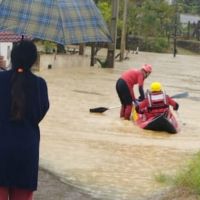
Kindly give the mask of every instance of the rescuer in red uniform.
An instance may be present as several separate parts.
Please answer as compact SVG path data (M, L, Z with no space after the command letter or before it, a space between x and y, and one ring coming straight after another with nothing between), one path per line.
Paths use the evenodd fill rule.
M138 84L139 93L140 95L138 99L140 101L142 101L145 97L143 87L144 81L149 75L152 71L152 66L149 64L144 64L141 69L130 69L127 71L125 71L117 81L116 86L116 90L120 100L121 104L120 117L122 117L125 119L129 120L130 118L131 113L132 109L132 103L137 101L136 100L134 93L134 85Z
M146 98L136 106L136 112L143 114L145 114L146 118L155 117L163 113L167 113L169 110L169 106L172 106L174 110L178 110L179 106L177 102L167 95L165 93L162 89L162 85L158 82L153 82L150 87L150 91L147 91Z

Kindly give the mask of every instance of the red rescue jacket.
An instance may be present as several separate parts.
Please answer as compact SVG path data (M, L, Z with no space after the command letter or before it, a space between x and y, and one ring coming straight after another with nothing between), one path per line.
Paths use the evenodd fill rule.
M163 92L151 92L147 91L146 98L140 103L136 109L136 111L140 113L144 113L145 114L147 118L156 116L169 111L169 106L171 105L174 109L177 105L177 103L171 98Z

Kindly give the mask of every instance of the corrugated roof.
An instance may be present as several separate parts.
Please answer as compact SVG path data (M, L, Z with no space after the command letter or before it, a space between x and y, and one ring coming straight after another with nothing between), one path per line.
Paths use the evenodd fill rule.
M17 35L13 33L9 32L0 32L0 42L17 42L21 40L22 36L21 35ZM31 37L23 37L26 38L31 39Z

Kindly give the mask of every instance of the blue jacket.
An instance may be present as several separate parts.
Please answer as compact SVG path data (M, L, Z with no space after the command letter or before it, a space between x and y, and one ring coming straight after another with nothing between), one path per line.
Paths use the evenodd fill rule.
M0 72L0 186L7 187L13 187L25 189L29 189L33 191L37 189L38 172L39 158L39 150L40 132L38 124L42 120L46 113L49 107L49 104L47 86L45 80L37 76L30 72L28 72L29 78L33 80L31 85L26 85L29 92L29 95L27 103L27 108L25 116L25 120L19 122L15 122L10 120L11 99L11 78L13 71L11 70L9 71Z

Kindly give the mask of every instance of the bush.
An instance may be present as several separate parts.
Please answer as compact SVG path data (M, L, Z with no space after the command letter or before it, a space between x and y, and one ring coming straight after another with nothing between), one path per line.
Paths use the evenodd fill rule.
M177 174L174 174L168 175L161 172L160 172L155 175L155 179L159 182L163 184L165 184L173 186L173 190L171 191L177 191L181 190L184 194L185 191L191 195L199 197L194 199L200 199L200 152L196 153L193 158L182 168L175 173ZM176 195L174 192L174 197L176 197ZM168 199L173 199L171 198L165 198Z
M169 45L167 39L163 38L156 38L155 41L154 46L154 50L155 52L159 52L163 53L166 52L169 47Z
M56 48L56 44L53 42L48 41L44 41L44 43L45 53L49 54L52 53L53 53L53 52Z
M159 38L161 37L155 38L145 38L147 39L140 37L128 36L127 39L127 49L132 50L136 50L137 47L139 47L139 50L144 51L152 52L165 53L169 48L169 43L167 39L165 38ZM118 47L120 46L118 45L117 45ZM118 43L119 45L119 40Z

